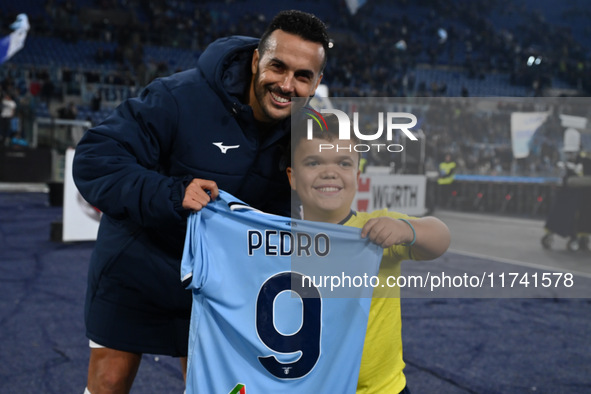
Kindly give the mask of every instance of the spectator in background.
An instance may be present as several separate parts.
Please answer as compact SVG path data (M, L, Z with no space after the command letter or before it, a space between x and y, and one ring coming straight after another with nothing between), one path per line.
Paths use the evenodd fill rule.
M14 118L17 105L13 99L8 92L2 91L1 95L2 99L0 115L0 141L1 145L7 145L11 137L13 132L12 127L12 119Z
M99 89L97 88L94 92L91 99L90 106L91 111L96 112L100 110L101 109L102 101L102 95Z
M16 136L26 141L31 141L33 136L33 130L34 126L37 101L33 94L27 93L25 96L20 98L17 108L17 115L20 120L20 136Z
M437 181L438 185L438 193L439 191L438 206L441 207L448 207L450 198L451 188L454 181L456 168L457 167L456 162L452 160L451 154L447 153L445 156L444 161L439 164L439 176Z
M576 164L581 166L581 174L584 176L591 176L591 155L589 152L581 151L577 157L575 161Z
M41 89L42 89L41 84L38 80L35 79L30 82L29 91L32 94L30 95L36 96L40 95Z
M58 110L58 117L61 119L66 119L75 120L77 117L78 111L76 106L73 102L69 102L67 106L63 107Z
M41 98L47 105L49 107L52 98L54 94L55 86L48 75L46 78L43 83L42 85L40 95L41 93Z

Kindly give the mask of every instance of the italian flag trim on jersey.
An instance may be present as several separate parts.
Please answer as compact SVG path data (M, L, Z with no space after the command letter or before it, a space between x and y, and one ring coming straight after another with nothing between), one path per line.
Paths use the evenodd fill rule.
M238 383L232 390L229 394L246 394L246 392L245 385L243 384Z

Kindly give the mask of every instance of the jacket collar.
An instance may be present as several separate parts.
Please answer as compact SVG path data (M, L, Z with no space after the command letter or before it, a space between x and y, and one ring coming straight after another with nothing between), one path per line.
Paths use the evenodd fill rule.
M241 124L244 131L258 139L262 134L256 127L251 107L241 102L247 93L252 76L251 67L252 56L259 43L259 39L243 36L229 36L217 40L210 44L199 58L198 63L198 68L210 86L222 100L226 108L237 120ZM289 134L290 126L290 119L288 118L277 125L262 141L261 148L274 144L279 140Z
M258 45L259 39L243 36L231 36L218 39L210 44L199 58L198 67L210 86L222 100L225 106L233 116L243 116L252 111L249 106L242 103L243 97L249 87L252 76L250 65L254 51Z

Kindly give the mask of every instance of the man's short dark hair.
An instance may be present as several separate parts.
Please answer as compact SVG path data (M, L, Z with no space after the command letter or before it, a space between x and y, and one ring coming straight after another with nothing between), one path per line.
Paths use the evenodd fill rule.
M258 48L261 57L268 48L268 37L276 30L281 30L287 33L296 35L307 41L321 44L324 49L324 57L322 65L323 70L326 63L329 45L329 39L326 26L319 18L312 14L296 10L286 10L278 13L273 19L261 37Z

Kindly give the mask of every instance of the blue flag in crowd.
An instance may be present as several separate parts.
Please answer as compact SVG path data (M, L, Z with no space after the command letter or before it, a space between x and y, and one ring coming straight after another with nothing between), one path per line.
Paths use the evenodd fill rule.
M13 55L24 47L25 41L30 25L26 14L19 14L17 17L15 22L10 26L14 31L10 34L0 39L0 65L9 59L13 56Z

